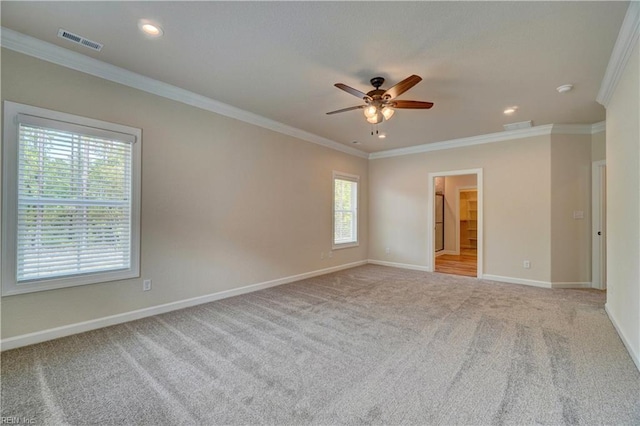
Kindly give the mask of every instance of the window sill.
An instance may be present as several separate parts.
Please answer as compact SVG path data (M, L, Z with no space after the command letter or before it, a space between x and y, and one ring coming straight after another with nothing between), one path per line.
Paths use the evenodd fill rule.
M40 280L18 284L9 280L3 283L2 293L2 297L52 290L58 289L116 281L140 277L140 271L136 267L130 269L99 273L64 277Z
M359 246L359 242L354 242L352 243L333 244L332 246L332 250L337 250L355 247L357 247Z

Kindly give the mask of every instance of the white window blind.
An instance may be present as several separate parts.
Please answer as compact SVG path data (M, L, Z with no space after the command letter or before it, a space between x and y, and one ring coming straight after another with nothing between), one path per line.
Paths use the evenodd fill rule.
M15 178L14 197L10 212L15 228L9 229L14 239L8 246L12 251L14 289L40 289L39 283L50 283L44 289L119 279L125 275L103 276L98 274L124 272L130 276L137 273L137 211L134 180L135 175L134 146L137 136L100 128L25 114L16 114L17 163Z
M357 222L358 215L357 211L358 207L358 177L351 175L341 174L334 172L334 235L333 242L334 248L344 247L356 245L358 241Z

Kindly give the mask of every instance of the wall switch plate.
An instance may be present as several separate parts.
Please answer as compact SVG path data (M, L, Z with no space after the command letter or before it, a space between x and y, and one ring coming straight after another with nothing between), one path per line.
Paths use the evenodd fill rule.
M331 258L333 257L333 251L329 251L328 253L328 257Z
M390 248L388 247L385 248L385 253L388 254L390 254Z
M573 211L573 219L584 219L584 211L579 211L575 210L577 211Z
M523 268L528 269L532 268L531 267L531 265L530 261L526 260L524 261L523 262Z
M152 286L152 281L149 279L147 279L143 281L143 291L150 291Z

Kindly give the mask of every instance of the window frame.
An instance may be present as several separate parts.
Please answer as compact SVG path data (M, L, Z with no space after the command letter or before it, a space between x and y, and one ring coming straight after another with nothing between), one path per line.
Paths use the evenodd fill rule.
M355 247L359 247L359 225L360 183L360 177L356 175L337 171L333 171L332 186L332 244L332 249L335 250ZM354 215L355 221L354 229L355 233L355 241L353 241L342 243L336 243L335 238L336 223L335 218L336 214L335 187L336 180L340 180L354 182L356 190Z
M140 221L141 199L141 158L142 130L128 126L8 101L4 101L2 163L2 254L0 260L2 268L2 286L1 291L2 297L14 295L133 278L140 277ZM131 155L131 200L130 263L129 268L123 269L30 280L18 284L17 277L17 226L18 180L19 114L28 115L73 125L94 128L97 134L106 132L130 135L134 138Z

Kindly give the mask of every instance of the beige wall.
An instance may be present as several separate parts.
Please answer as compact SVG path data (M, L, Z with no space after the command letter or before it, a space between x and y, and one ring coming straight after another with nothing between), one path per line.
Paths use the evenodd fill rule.
M552 262L551 281L555 283L591 283L591 139L591 135L567 135L551 134L551 256ZM583 213L583 219L573 219L573 213L579 211Z
M370 228L369 258L375 260L430 267L427 255L427 239L432 236L427 224L428 173L481 168L484 174L484 274L547 282L551 279L550 236L551 187L550 136L540 136L528 138L446 150L371 160L369 168L370 195L369 200ZM531 269L522 269L523 260L531 260ZM390 254L385 254L385 247L390 247Z
M606 132L607 136L606 152L607 170L607 309L629 347L639 367L640 357L640 82L640 58L638 41L635 47L607 108Z
M484 274L544 282L585 282L589 280L590 161L603 158L604 133L588 136L550 135L391 158L364 160L251 125L11 52L2 50L2 99L44 107L143 128L142 277L138 279L78 287L2 298L1 309L3 338L112 315L366 259L429 266L426 252L429 233L426 218L429 173L478 168L484 171ZM335 170L361 175L360 247L335 251L332 259L319 259L331 246L331 172ZM614 119L615 133L628 142L628 125ZM610 306L624 304L624 290L610 294ZM141 278L153 279L153 291L142 293ZM572 210L584 210L585 220L572 220ZM531 269L522 269L522 260L531 260ZM626 317L631 308L622 306L620 312ZM617 106L607 114L624 114ZM619 95L620 105L630 101ZM633 161L624 156L618 161ZM640 301L636 296L635 313Z
M15 336L189 298L367 259L368 161L346 154L61 67L10 51L2 50L2 99L143 128L142 189L142 235L141 278L6 297L2 298L2 339ZM320 260L320 253L330 251L332 232L332 170L360 175L360 247L335 251L331 259ZM153 279L153 291L141 292L142 277Z

